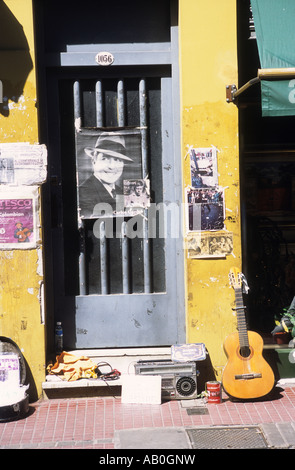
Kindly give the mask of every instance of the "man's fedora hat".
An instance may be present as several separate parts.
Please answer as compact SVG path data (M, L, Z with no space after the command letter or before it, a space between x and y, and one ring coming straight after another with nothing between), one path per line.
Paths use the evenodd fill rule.
M115 133L107 132L103 132L98 138L95 147L86 147L84 150L86 154L92 158L99 153L101 153L126 161L133 161L132 159L126 156L126 152L125 141L124 137Z

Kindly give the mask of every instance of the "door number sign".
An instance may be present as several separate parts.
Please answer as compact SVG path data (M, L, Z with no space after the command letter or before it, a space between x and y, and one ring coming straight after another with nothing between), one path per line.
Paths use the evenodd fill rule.
M114 56L109 52L99 52L95 57L95 59L98 65L107 66L111 65L114 61Z

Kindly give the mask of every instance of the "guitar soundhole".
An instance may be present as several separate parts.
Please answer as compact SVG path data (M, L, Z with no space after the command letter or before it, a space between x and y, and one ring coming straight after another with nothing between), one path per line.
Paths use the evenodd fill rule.
M240 348L240 353L241 357L246 358L247 358L251 355L251 351L250 347L246 346L244 346Z

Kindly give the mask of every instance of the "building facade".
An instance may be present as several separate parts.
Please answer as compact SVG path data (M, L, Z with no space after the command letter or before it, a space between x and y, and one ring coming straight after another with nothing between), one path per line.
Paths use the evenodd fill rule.
M254 132L250 133L248 115L254 108L226 101L226 87L239 83L256 66L257 56L255 49L246 72L245 50L251 47L249 2L188 0L148 1L144 11L137 1L83 2L83 11L67 1L4 0L0 10L1 28L0 38L2 101L0 105L2 163L15 162L10 181L1 179L2 201L32 201L35 210L25 212L32 222L28 244L2 236L1 262L0 333L16 342L21 349L33 379L35 395L40 396L48 358L54 356L54 324L60 320L64 328L64 348L70 350L121 348L162 347L185 343L204 343L208 352L210 374L220 381L226 361L223 345L225 338L236 329L235 296L229 281L231 267L242 270L242 244L246 256L246 212L241 203L241 176L245 179L244 156L251 148ZM107 147L108 157L118 169L99 170L108 173L108 192L95 202L84 190L96 171L97 155ZM2 224L22 223L16 212L9 208ZM147 197L135 201L135 190L144 185ZM111 186L118 191L115 199L111 197ZM15 177L18 166L24 178Z

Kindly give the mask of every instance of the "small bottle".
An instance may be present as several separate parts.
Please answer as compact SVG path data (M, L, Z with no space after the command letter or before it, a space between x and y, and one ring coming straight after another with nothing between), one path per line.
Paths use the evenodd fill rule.
M61 353L63 350L63 330L61 322L56 322L55 333L55 348L57 353Z

